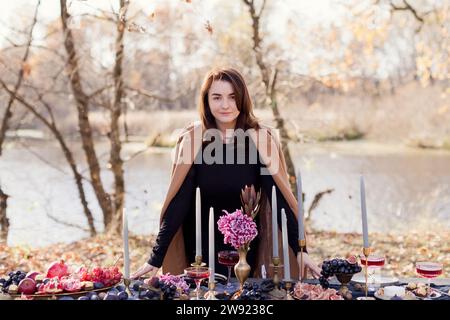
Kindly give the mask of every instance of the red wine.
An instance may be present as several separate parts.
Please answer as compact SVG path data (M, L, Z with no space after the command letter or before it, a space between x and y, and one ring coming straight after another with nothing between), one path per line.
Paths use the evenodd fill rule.
M191 267L193 268L189 268L185 269L186 275L190 278L194 279L195 280L208 278L210 274L210 272L208 268L204 267Z
M417 263L416 265L416 269L417 273L424 277L429 278L433 278L438 276L442 274L442 265L440 264L434 263L430 263L424 262L426 263Z
M370 256L368 257L367 266L376 267L383 267L385 263L385 258L380 256ZM361 256L360 258L362 267L366 266L366 258L365 256Z
M218 262L223 265L228 266L233 266L238 263L239 259L239 255L237 251L220 251L218 254Z

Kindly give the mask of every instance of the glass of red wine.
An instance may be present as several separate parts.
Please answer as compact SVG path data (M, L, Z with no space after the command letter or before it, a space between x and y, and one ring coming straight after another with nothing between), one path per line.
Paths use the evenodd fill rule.
M361 265L362 267L366 267L367 265L367 269L368 277L370 280L368 284L368 290L371 291L375 291L376 289L376 284L380 284L380 277L379 272L384 265L385 263L385 258L384 256L376 255L369 255L367 259L366 256L362 255L360 257Z
M192 266L194 267L189 267L184 270L186 276L194 280L194 281L196 285L196 300L200 300L200 284L202 280L208 278L210 274L210 268L201 266Z
M227 266L228 270L227 284L226 284L225 288L227 289L231 289L234 287L231 283L230 281L231 277L231 268L238 263L239 259L239 255L237 251L229 250L223 250L218 253L218 262L223 265Z
M416 262L415 266L416 268L416 272L421 276L425 278L427 278L427 286L428 292L430 289L430 283L431 279L437 277L441 275L443 270L443 264L441 263L432 262L428 261L419 261L421 262Z

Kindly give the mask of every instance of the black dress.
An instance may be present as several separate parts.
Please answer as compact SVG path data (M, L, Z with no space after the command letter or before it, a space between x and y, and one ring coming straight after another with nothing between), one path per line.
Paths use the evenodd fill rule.
M200 187L201 195L202 251L203 262L208 262L209 249L208 242L209 208L214 207L215 231L215 272L227 276L227 267L218 264L217 253L222 250L235 250L230 244L224 244L222 233L217 229L217 222L221 215L226 214L221 210L226 210L231 213L242 207L240 196L242 188L253 184L257 192L260 188L271 200L272 186L276 186L278 215L278 225L281 229L281 208L284 208L287 216L288 236L288 241L295 254L300 250L298 243L298 229L297 220L284 197L276 185L271 175L260 175L261 170L264 166L259 159L259 153L255 164L251 162L248 154L250 143L254 145L252 139L246 139L245 145L236 143L222 143L223 157L220 153L217 157L223 159L222 163L209 164L204 161L197 161L193 164L179 190L167 207L156 241L151 253L148 263L156 267L161 267L169 245L178 228L182 226L183 230L186 254L189 261L194 263L196 238L195 225L195 201L196 187ZM250 243L250 249L247 255L247 261L252 268L251 275L255 271L256 255L260 234ZM245 161L238 159L237 153L245 150ZM255 219L259 231L259 212ZM229 165L229 159L234 156L234 163ZM203 144L202 152L206 149L207 144ZM213 150L212 155L216 156Z

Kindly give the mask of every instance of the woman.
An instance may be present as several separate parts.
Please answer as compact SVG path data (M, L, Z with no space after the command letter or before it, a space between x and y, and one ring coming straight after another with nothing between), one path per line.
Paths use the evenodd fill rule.
M259 123L253 113L252 104L245 81L239 72L231 68L214 70L208 74L201 88L199 108L201 121L190 125L180 134L175 151L175 157L169 189L161 213L160 230L149 260L130 277L137 278L147 273L154 275L162 265L163 273L180 274L195 258L195 191L198 186L201 191L202 249L202 261L208 261L208 228L209 208L213 206L215 214L215 226L224 209L231 212L241 207L240 191L247 185L254 185L256 190L262 190L261 208L255 219L258 227L258 236L250 244L251 249L247 257L254 277L260 276L261 266L269 267L272 253L271 236L271 200L272 186L276 187L278 215L278 225L281 226L281 208L285 209L288 222L288 240L290 248L291 271L294 277L299 277L300 249L298 244L297 211L297 201L290 190L284 157L277 138L272 129ZM217 251L233 249L223 243L223 235L216 230L215 234L216 272L226 274L226 268L217 263ZM320 277L320 269L304 251L303 262L312 272L314 277Z

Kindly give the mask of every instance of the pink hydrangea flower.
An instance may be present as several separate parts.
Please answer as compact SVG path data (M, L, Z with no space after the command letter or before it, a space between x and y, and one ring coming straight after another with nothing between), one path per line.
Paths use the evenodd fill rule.
M236 250L244 246L248 246L249 242L253 240L258 234L257 229L256 223L252 219L252 218L245 214L243 214L242 210L237 209L235 212L229 213L225 210L223 210L226 214L220 217L218 221L218 228L224 236L224 244L231 244Z

